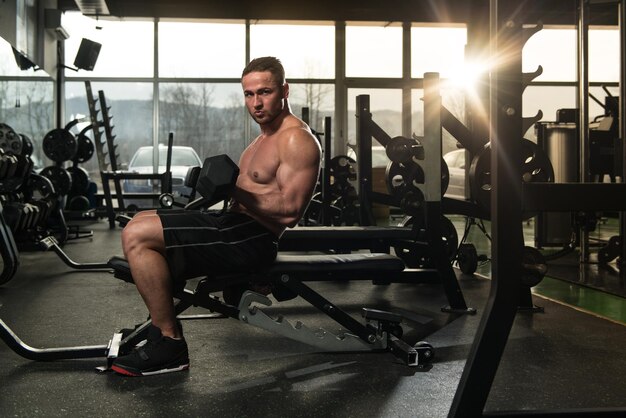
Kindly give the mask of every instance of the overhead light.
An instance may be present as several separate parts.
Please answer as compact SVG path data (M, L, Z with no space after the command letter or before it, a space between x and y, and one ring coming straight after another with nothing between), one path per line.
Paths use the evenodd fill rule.
M50 30L54 32L58 40L65 40L69 38L69 33L62 27L61 23L61 19L62 11L55 9L45 9L44 14L44 24L45 28Z

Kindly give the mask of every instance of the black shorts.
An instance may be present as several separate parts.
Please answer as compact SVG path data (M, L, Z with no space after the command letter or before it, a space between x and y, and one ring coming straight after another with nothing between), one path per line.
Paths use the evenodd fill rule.
M247 215L233 212L213 213L194 211L158 210L158 214L162 223L166 250L166 258L173 281L187 280L191 278L216 274L243 273L257 272L268 268L277 256L278 238L269 230Z

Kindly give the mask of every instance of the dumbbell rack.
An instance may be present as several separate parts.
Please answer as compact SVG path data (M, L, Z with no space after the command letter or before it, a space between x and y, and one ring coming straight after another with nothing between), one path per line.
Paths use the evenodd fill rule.
M89 81L85 82L87 96L99 165L107 217L111 229L115 228L116 213L126 211L124 198L157 198L163 193L172 193L171 157L173 142L173 133L169 133L166 167L165 173L144 174L127 172L119 170L117 161L119 157L116 153L115 137L111 121L113 117L110 113L111 106L107 106L105 94L101 89L98 93L98 99L94 99ZM161 185L161 194L145 193L123 194L121 180L158 180ZM114 184L117 207L114 207L110 184L111 180ZM95 106L98 102L102 113L102 121L98 121L98 111ZM101 139L102 132L100 130L101 125L104 129L105 143ZM104 148L106 143L106 153Z

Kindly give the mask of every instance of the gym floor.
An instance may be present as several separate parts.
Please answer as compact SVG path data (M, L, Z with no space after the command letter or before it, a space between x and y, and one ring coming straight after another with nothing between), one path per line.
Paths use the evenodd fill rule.
M104 364L104 359L35 362L21 358L0 341L0 415L8 417L102 416L341 417L443 417L447 415L490 290L487 262L475 276L458 275L468 305L477 309L477 315L442 314L440 308L448 303L439 284L394 284L378 287L369 282L318 282L310 284L322 294L356 316L362 306L404 313L406 338L413 341L426 340L434 346L437 354L431 368L409 368L389 353L315 353L308 347L232 319L184 320L185 334L190 347L191 369L186 372L142 378L125 378L112 373L97 373L94 368ZM571 280L548 277L533 289L535 305L545 308L544 313L518 312L485 408L486 411L624 407L626 403L626 310L623 297L582 283L577 270ZM133 285L115 279L108 271L88 272L69 269L53 252L21 252L18 274L0 289L0 317L27 344L39 348L106 344L116 330L133 326L145 320L147 313ZM112 255L120 254L120 229L110 230L106 221L81 225L94 231L94 237L68 241L63 250L76 262L103 262ZM332 322L299 299L273 305L265 311L313 327L336 330ZM482 249L489 247L482 233L472 232L471 238ZM462 228L462 220L455 219L456 228ZM196 308L185 314L206 312Z

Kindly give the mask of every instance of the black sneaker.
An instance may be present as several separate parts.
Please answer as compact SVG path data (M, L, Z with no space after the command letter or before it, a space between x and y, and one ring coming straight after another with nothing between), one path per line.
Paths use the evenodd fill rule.
M180 371L185 370L189 368L188 348L185 339L178 340L163 336L160 329L152 324L148 331L147 341L144 345L136 347L130 354L119 357L112 364L111 369L120 374L128 376L145 376Z

